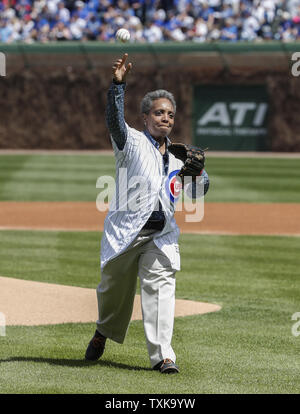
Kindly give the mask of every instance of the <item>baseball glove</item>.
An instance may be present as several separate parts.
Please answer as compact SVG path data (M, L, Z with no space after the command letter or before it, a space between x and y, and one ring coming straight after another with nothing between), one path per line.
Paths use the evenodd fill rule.
M183 179L184 176L190 176L195 177L199 175L204 167L205 161L205 153L202 149L195 146L191 146L186 144L178 143L173 143L168 146L168 150L177 158L181 160L184 164L181 169L177 175Z

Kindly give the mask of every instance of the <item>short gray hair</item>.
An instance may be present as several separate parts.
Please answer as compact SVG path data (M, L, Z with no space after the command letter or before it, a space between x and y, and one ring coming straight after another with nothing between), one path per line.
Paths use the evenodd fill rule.
M171 103L174 109L174 114L176 111L176 103L173 94L165 90L161 89L150 92L148 92L144 97L141 102L141 113L144 114L149 114L150 111L154 100L161 99L159 98L164 98L168 99Z

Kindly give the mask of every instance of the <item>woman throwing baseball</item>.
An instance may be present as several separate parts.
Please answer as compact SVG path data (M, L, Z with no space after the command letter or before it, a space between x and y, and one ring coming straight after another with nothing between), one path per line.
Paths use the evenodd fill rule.
M105 220L103 236L101 242L101 281L97 289L99 317L96 331L87 348L85 356L86 360L97 360L103 354L107 338L120 343L124 341L132 313L138 276L140 280L141 300L144 330L151 368L163 373L178 373L179 369L176 363L176 355L171 345L173 330L175 306L175 274L180 268L180 258L178 244L179 230L174 218L175 201L169 191L169 181L183 166L183 162L175 157L167 148L171 143L168 137L173 128L176 111L176 104L172 94L164 90L157 90L146 94L141 103L141 112L145 130L139 131L127 125L124 118L124 98L127 76L133 67L131 63L126 64L128 55L124 54L123 58L117 60L112 67L112 83L108 92L106 118L116 161L116 181L115 196ZM205 193L208 188L208 178L201 164L201 172L205 179Z

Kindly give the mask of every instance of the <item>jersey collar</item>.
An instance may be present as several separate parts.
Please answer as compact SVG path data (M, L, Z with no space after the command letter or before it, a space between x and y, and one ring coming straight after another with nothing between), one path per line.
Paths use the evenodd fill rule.
M152 136L149 132L149 131L145 129L144 131L143 131L146 136L154 146L158 149L159 149L159 144ZM167 148L171 143L170 139L166 136L165 138L166 146Z

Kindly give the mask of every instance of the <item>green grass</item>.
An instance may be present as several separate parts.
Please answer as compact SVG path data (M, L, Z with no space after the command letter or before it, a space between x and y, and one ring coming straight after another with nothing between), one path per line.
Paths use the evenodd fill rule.
M99 191L96 188L97 179L101 176L106 175L115 176L114 167L115 169L114 158L110 156L81 155L0 155L0 201L6 201L10 200L14 201L94 201Z
M300 238L275 236L226 236L181 234L180 239L182 271L177 273L176 297L220 304L223 308L219 312L175 319L173 343L181 373L176 376L164 376L150 369L142 322L132 321L124 345L109 341L104 356L97 363L87 363L83 360L86 347L95 328L95 324L67 324L32 327L6 327L6 337L0 337L0 393L89 393L112 394L126 393L151 394L187 393L191 394L240 393L300 393L300 337L292 336L292 315L300 310L299 267ZM95 289L100 280L99 259L101 234L97 232L0 231L0 276L86 287ZM99 191L96 187L97 178L104 175L115 176L113 156L85 155L0 155L0 201L95 201ZM300 159L216 158L208 156L206 167L210 177L211 185L206 202L300 202Z
M211 179L211 187L206 197L206 201L213 202L300 202L300 159L260 158L226 158L222 159L207 156L206 168Z
M39 155L0 155L0 201L10 200L23 201L95 201L99 192L96 188L97 179L104 175L115 176L114 167L114 157L106 155ZM206 202L300 202L300 159L268 158L225 158L211 157L208 153L206 167L211 183L211 187L206 197Z
M0 231L0 275L11 276L23 279L86 287L94 287L100 276L100 242L101 234L97 232L85 233L68 232L22 231Z
M173 342L181 372L178 376L164 376L149 369L149 365L141 320L132 322L123 346L108 340L106 353L97 363L86 363L83 359L86 346L95 328L95 324L68 324L33 327L7 327L6 337L0 337L0 393L102 393L112 394L123 393L189 393L194 394L211 393L298 393L300 385L300 365L299 360L300 338L292 336L291 329L294 322L290 316L300 311L299 266L300 237L281 237L181 235L180 240L182 263L182 271L177 274L177 298L182 298L217 303L222 306L221 312L175 319ZM48 282L96 288L99 281L99 252L100 232L80 232L0 231L0 275Z

